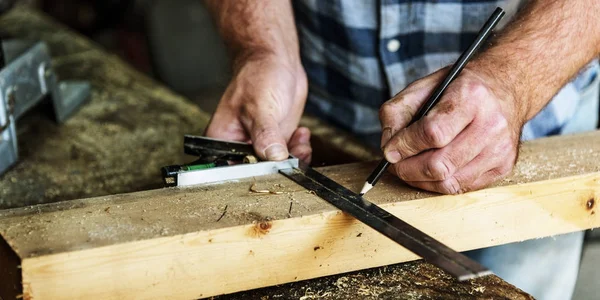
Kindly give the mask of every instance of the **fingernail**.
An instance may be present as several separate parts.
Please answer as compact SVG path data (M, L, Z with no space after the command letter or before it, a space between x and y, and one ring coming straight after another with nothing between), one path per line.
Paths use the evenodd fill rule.
M382 133L381 144L381 148L383 148L391 138L392 136L392 129L388 127L384 129Z
M265 149L265 157L269 160L282 160L286 159L288 155L286 149L280 144L272 144Z
M386 160L391 163L394 164L400 161L401 160L401 156L399 152L397 151L392 151L385 153Z

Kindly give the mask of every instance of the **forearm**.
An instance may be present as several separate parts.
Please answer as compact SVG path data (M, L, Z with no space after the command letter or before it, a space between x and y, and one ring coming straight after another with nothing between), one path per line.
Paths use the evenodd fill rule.
M283 64L294 68L300 66L299 49L297 35L290 1L286 0L269 1L261 0L234 0L230 1L216 0L205 0L206 5L214 19L221 35L225 42L232 57L234 71L248 59L269 57L277 60Z
M596 25L600 10L600 0L530 0L528 4L512 23L495 38L492 45L474 61L474 67L483 69L502 82L504 87L513 95L522 119L528 120L534 117L551 99L557 92L577 74L579 70L600 53L600 27Z

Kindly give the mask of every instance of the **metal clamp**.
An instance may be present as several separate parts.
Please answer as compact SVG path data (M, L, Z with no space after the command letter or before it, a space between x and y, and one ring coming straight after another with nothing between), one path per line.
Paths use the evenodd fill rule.
M90 86L87 82L77 81L58 82L57 77L51 67L51 58L49 50L46 44L42 42L32 43L20 40L4 40L1 49L4 59L5 65L0 71L0 174L2 174L18 160L18 149L16 129L16 120L48 95L53 104L55 118L58 123L62 123L89 98Z

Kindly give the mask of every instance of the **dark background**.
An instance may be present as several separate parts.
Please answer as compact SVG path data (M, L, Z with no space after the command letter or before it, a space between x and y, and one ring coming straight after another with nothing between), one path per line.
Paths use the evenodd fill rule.
M138 70L164 83L173 90L189 98L207 112L212 112L230 77L228 60L225 49L201 0L57 0L0 0L0 11L4 3L15 2L19 5L27 5L36 7L72 29L88 37L98 43L104 48L118 55Z

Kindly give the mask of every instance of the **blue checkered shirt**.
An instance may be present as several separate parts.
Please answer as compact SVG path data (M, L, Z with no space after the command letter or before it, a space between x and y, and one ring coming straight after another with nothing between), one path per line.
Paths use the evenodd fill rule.
M454 62L458 57L472 42L481 27L496 7L502 7L508 12L500 26L510 19L519 6L519 0L414 0L294 0L293 4L300 43L302 60L310 82L307 111L315 113L357 134L375 134L381 131L378 115L379 106L412 82ZM581 90L590 83L598 71L598 65L595 61L573 82L564 87L548 106L524 127L522 139L530 139L560 133L565 125L573 116L578 107Z

